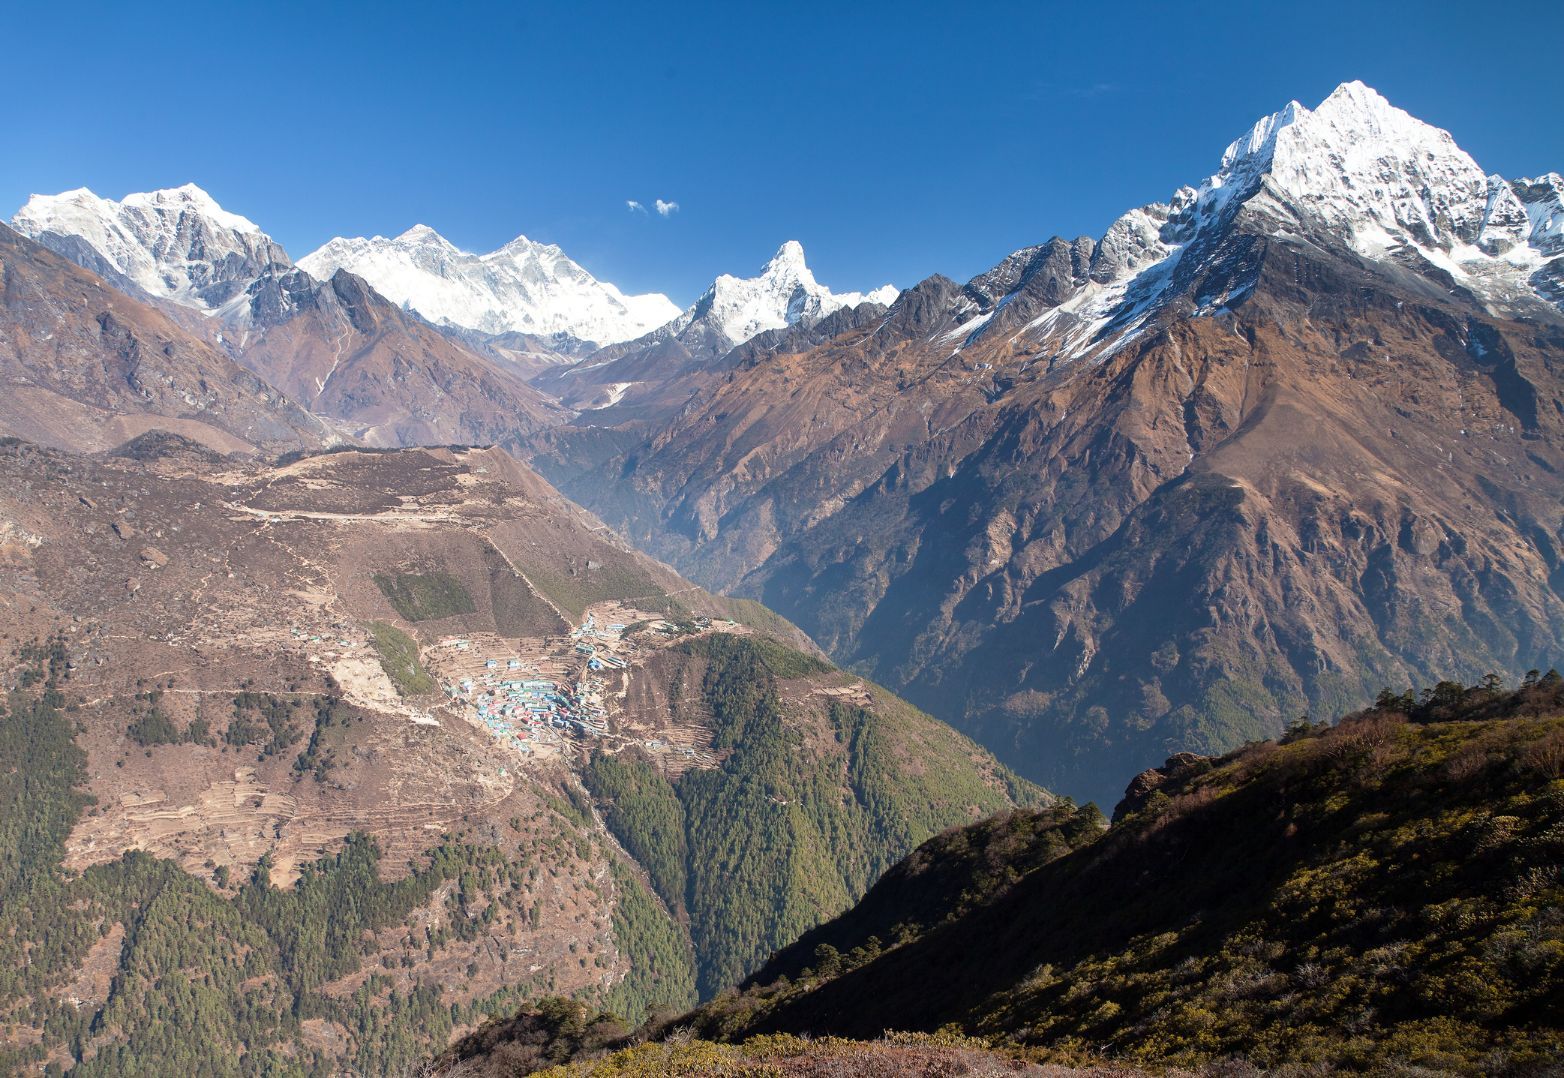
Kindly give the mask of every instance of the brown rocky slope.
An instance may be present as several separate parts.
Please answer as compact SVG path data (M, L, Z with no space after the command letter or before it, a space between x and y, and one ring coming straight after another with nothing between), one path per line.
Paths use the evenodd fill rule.
M487 444L537 433L562 418L556 406L527 384L512 362L480 353L388 301L359 278L342 270L323 283L292 267L274 267L251 283L242 306L228 312L224 341L240 362L321 416L340 421L357 440L372 445Z
M1239 197L1210 206L1193 194L1127 215L1101 240L1055 241L1022 251L964 286L936 277L904 292L886 316L820 343L800 334L733 360L718 384L651 431L553 431L533 460L562 489L704 584L758 597L805 628L835 659L882 680L976 737L1029 775L1075 795L1111 799L1124 777L1176 750L1215 751L1276 732L1300 711L1340 709L1383 686L1554 664L1563 634L1564 318L1542 290L1497 302L1477 277L1456 278L1415 249L1370 259L1258 173Z
M6 387L0 405L0 432L59 447L88 451L105 450L152 429L170 430L227 452L323 445L334 439L328 427L212 345L184 329L156 308L119 292L95 276L0 223L0 375Z

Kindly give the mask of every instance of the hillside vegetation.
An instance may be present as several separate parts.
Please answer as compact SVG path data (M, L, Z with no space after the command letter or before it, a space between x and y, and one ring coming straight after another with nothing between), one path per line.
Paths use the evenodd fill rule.
M447 572L411 573L406 572L378 573L373 574L373 581L400 615L410 623L472 613L476 608L472 597L459 580Z
M778 683L825 674L828 664L763 639L718 634L680 644L682 653L703 666L699 694L712 715L712 748L723 757L715 769L690 771L672 781L640 755L595 755L584 777L610 829L642 867L668 910L687 926L696 964L696 985L703 998L742 978L762 960L828 915L846 909L900 854L941 829L1018 801L1037 800L1041 793L1000 770L992 777L961 755L954 735L922 769L909 768L898 757L919 737L941 734L934 723L909 709L893 717L859 706L829 704L831 756L807 746L807 732L784 702Z
M379 658L383 669L401 695L413 696L432 691L436 685L421 663L416 641L392 625L379 621L369 623L370 641Z
M914 901L899 903L910 938L853 966L817 945L810 970L795 949L778 957L738 999L715 1004L697 1018L702 1030L728 1037L767 1030L872 1036L887 1028L935 1029L947 1024L1032 1045L1112 1051L1136 1061L1190 1065L1236 1056L1260 1066L1303 1063L1362 1068L1388 1063L1490 1073L1523 1071L1564 1052L1564 680L1553 673L1506 693L1492 680L1470 688L1447 682L1420 697L1383 695L1375 707L1328 727L1299 724L1281 741L1258 743L1214 761L1190 757L1142 781L1107 836L1056 860L1038 862L1034 841L1018 840L1002 872L982 857L956 869L971 888L955 918L924 928ZM898 914L879 892L983 840L990 824L931 843L833 928L836 951L853 941L855 920L876 928ZM1036 828L1020 813L998 830Z
M1137 778L1106 833L1094 810L1065 806L1013 811L933 838L889 872L854 909L779 952L746 983L688 1015L596 1051L624 1048L600 1073L642 1073L668 1038L744 1074L731 1046L763 1044L774 1035L875 1040L888 1029L977 1038L1034 1062L1077 1064L1107 1057L1126 1064L1230 1072L1233 1066L1388 1073L1550 1074L1564 1054L1564 680L1552 672L1507 691L1492 677L1475 686L1446 682L1418 696L1389 694L1333 726L1300 721L1281 740L1255 743L1216 760L1184 754Z
M218 867L209 881L140 850L74 873L63 868L68 839L85 816L98 816L78 735L69 645L61 638L14 652L15 683L0 721L0 1073L54 1064L84 1074L223 1074L400 1073L485 1016L561 989L551 977L508 982L453 1002L435 977L399 978L396 973L457 947L479 948L541 916L536 882L573 858L608 870L595 885L626 973L594 977L581 998L634 1021L683 1008L740 977L801 932L847 908L895 858L943 827L1045 795L1010 776L953 731L888 700L869 707L811 701L818 686L849 680L822 661L763 638L718 634L676 644L673 656L699 698L720 765L670 778L636 750L591 758L583 775L629 859L613 849L581 787L561 784L536 842L511 849L448 835L400 870L366 834L350 834L339 852L299 866L297 883L277 886L269 853L251 870ZM319 695L245 690L220 698L219 725L182 726L166 711L176 696L154 688L135 697L128 736L140 749L225 748L255 762L291 757L290 781L336 781L364 724L330 681ZM410 636L376 622L370 639L402 692L425 692L430 685ZM611 959L582 951L577 962L608 971Z
M80 792L85 758L74 742L63 689L68 678L64 645L23 648L20 681L0 711L0 973L0 1073L16 1073L67 1048L80 1075L309 1073L329 1069L330 1058L301 1035L309 1020L330 1016L358 1033L353 1064L366 1073L405 1068L481 1010L444 1004L433 987L400 994L369 974L359 991L346 998L321 992L326 983L356 970L372 948L373 932L399 922L449 880L458 894L503 881L526 867L506 864L494 851L456 844L441 846L421 870L393 883L380 880L375 843L355 836L340 853L305 867L298 885L285 891L269 885L269 861L226 892L216 892L170 862L135 852L77 875L60 869L65 837L92 799ZM78 1009L56 998L88 958L107 946L111 984L102 1009ZM453 930L477 934L485 924L458 922Z

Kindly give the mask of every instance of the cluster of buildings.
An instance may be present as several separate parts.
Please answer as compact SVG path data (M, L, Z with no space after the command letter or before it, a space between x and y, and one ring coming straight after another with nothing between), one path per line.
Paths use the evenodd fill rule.
M530 754L541 744L557 744L566 736L594 739L608 734L608 713L603 698L605 672L627 667L627 663L606 645L617 641L625 625L598 626L590 613L581 626L572 631L569 659L547 665L579 670L576 674L546 674L540 664L511 656L482 655L482 645L469 638L453 638L443 642L462 673L443 684L451 703L473 709L470 715L498 741L524 754Z
M628 669L641 646L628 634L633 625L666 635L680 631L674 624L652 619L628 606L615 604L589 611L567 637L514 640L488 632L445 638L425 654L428 665L443 687L450 710L485 730L500 745L522 756L548 756L566 751L570 742L636 741L649 752L688 766L711 758L678 732L637 741L651 732L620 723L610 728L607 695L627 690ZM708 618L694 619L698 631L711 627Z

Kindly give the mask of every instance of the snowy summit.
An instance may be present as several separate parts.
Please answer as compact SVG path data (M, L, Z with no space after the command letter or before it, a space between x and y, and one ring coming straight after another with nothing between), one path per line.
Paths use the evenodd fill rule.
M488 254L474 254L457 248L433 229L420 223L394 238L335 238L298 262L301 268L324 280L342 268L363 278L383 295L434 322L491 334L514 332L542 335L565 334L581 340L605 344L632 339L668 322L680 312L664 294L626 295L611 283L599 281L554 245L538 243L522 236Z
M1093 249L1089 286L1027 327L1036 337L1058 339L1071 354L1084 354L1111 332L1126 341L1175 289L1176 280L1191 277L1237 218L1244 214L1251 230L1279 238L1345 246L1363 258L1399 263L1419 273L1445 274L1498 309L1562 300L1564 276L1564 183L1556 173L1513 181L1485 173L1446 131L1417 120L1362 82L1343 83L1314 111L1296 102L1262 119L1225 149L1219 169L1198 187L1181 187L1170 200L1129 211L1114 222ZM1242 296L1236 291L1213 299L1213 310Z
M732 346L744 342L763 331L816 321L836 310L867 302L890 304L899 292L889 283L868 293L850 292L837 294L818 282L807 265L802 245L791 239L782 245L757 277L747 279L721 274L700 298L666 329L674 336L699 321L723 336Z
M148 295L213 312L240 293L269 267L290 265L285 251L248 219L224 210L206 191L191 183L180 187L128 195L121 201L103 198L83 187L56 195L33 195L12 219L12 226L19 232L123 286L127 284Z

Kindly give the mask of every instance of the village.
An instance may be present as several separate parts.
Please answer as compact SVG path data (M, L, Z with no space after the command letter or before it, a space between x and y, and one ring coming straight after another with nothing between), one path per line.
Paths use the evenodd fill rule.
M601 748L614 752L634 745L670 774L717 763L700 724L669 722L668 715L656 709L626 708L633 671L653 653L682 636L714 632L748 633L746 625L698 616L679 625L621 602L594 604L568 633L541 637L505 637L483 630L443 636L419 648L419 658L438 689L439 697L404 697L386 676L367 627L327 613L313 624L302 619L286 629L250 634L254 644L271 635L304 652L311 663L327 672L350 701L382 714L397 715L414 724L435 727L458 721L476 730L500 752L495 768L502 777L517 766L548 760L566 760Z
M486 632L444 637L424 652L426 666L439 683L447 703L441 712L461 718L486 733L515 762L560 757L599 745L616 749L635 743L650 754L677 757L676 770L716 760L704 747L674 736L648 737L618 721L635 663L676 630L669 622L629 607L608 602L591 609L567 636L511 640ZM695 621L696 631L742 631L734 622L715 626L701 617Z

